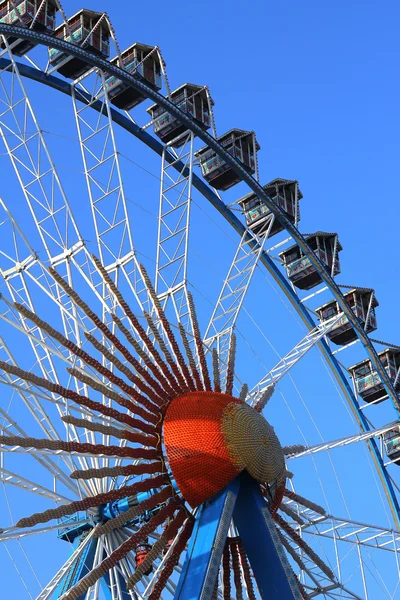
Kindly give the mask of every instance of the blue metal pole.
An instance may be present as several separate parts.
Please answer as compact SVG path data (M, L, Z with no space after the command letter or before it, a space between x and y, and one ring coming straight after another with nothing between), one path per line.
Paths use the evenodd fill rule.
M186 559L174 598L174 600L210 600L213 594L220 563L239 490L239 481L237 477L226 488L200 507L196 516L196 521L189 545Z
M86 575L92 570L98 542L98 538L93 538L71 567L59 586L57 594L57 598L61 598L65 593L75 585ZM127 590L125 580L119 572L115 571L117 573L119 589L121 593L118 595L119 600L133 600ZM106 600L112 600L113 596L111 592L111 581L108 572L101 580L101 586ZM74 543L75 548L81 543L83 535L81 534L75 538ZM82 600L86 597L86 592L77 599Z
M238 529L255 576L261 598L265 600L302 600L296 577L290 566L277 534L273 521L260 490L259 484L244 471L222 491L199 508L185 563L174 598L174 600L210 600L213 594L223 551L232 517Z
M62 597L65 593L75 585L86 575L90 572L93 567L94 559L98 542L98 538L92 538L84 549L80 555L72 565L66 575L63 579L58 589L56 597L58 598ZM74 543L74 549L80 544L84 535L87 535L87 532L84 533L75 538ZM85 593L79 597L78 600L84 600L86 593Z
M284 550L278 537L275 526L260 489L259 484L245 471L239 476L240 482L240 490L235 507L233 518L243 543L253 571L261 597L266 600L278 599L283 600L302 600L296 577L288 561Z

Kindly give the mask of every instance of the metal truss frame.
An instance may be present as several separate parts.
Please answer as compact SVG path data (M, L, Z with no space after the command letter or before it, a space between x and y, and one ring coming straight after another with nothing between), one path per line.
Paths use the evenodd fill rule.
M265 244L268 238L276 216L272 215L265 222L262 230L256 235L249 227L244 231L222 287L204 336L204 343L209 351L215 344L219 355L221 380L224 386L227 367L229 349L233 332L241 309Z
M118 285L127 286L142 310L148 304L147 291L142 279L133 243L131 226L121 171L119 155L115 136L110 104L106 87L104 71L95 69L85 74L72 84L71 92L85 175L96 236L99 257L107 271ZM102 281L94 285L100 286L102 296L107 306L115 309L115 302ZM99 105L98 115L92 110L93 104ZM85 103L80 102L84 94Z
M189 235L194 157L194 134L190 131L180 136L180 147L174 150L175 139L163 148L161 166L161 175L156 263L155 290L165 310L167 303L172 302L178 322L181 322L187 332L192 332L192 325L188 302L187 276ZM172 154L176 157L173 161L167 160L167 156Z
M267 388L272 385L276 385L280 379L310 350L324 338L340 319L341 315L332 318L319 324L313 329L307 333L305 337L291 350L284 356L272 370L259 381L249 393L247 399L251 406L255 406Z
M323 451L331 450L338 447L342 447L354 443L368 440L375 437L382 437L384 433L399 425L399 421L394 421L384 426L364 432L350 436L308 447L287 457L287 459L291 459L313 454Z

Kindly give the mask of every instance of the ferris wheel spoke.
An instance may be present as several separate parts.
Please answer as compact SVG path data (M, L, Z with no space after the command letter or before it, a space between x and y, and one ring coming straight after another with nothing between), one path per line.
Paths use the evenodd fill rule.
M51 157L43 132L38 123L21 77L18 66L8 45L7 46L10 62L9 66L0 72L0 132L45 251L47 257L51 265L58 268L67 279L68 283L72 286L74 276L79 274L86 282L95 294L100 304L104 304L102 296L97 290L99 283L99 277L73 215L54 163ZM61 313L66 334L71 334L79 341L80 331L77 325L78 317L69 298L43 277L42 282L62 306L68 310ZM16 272L38 264L37 254L30 251L27 255L13 261ZM7 87L7 78L11 78L11 82ZM73 314L67 317L69 308ZM15 221L11 223L15 230Z
M58 456L62 457L79 456L83 456L96 459L100 457L103 458L107 458L125 460L132 460L128 458L122 458L117 455L99 453L85 452L81 451L77 452L69 450L54 450L40 449L29 447L29 448L17 446L11 447L7 447L1 446L1 452L5 452L9 453L45 456Z
M49 260L60 264L60 254L64 261L64 267L70 254L69 247L73 246L75 253L83 248L83 242L71 212L69 205L41 130L36 119L11 50L3 37L12 66L0 80L1 103L2 109L0 116L0 132L29 207ZM15 273L8 272L6 284L13 301L19 301L33 309L31 295L21 268L16 262ZM31 345L42 373L52 380L58 380L52 359L48 352L30 336ZM80 344L80 332L77 326L77 317L76 312L70 319L66 319L65 311L61 311L64 329L67 335L72 334ZM34 256L31 250L22 264L26 267L35 263ZM34 329L26 325L25 319L19 315L24 331L31 334ZM57 300L64 301L70 306L70 299L65 295ZM9 214L11 220L16 248L15 223ZM7 89L6 77L11 78L11 83ZM67 265L67 273L71 282L71 271ZM43 342L44 336L38 331L39 337ZM73 313L76 308L72 305Z
M31 212L44 247L49 257L56 257L78 243L83 243L50 154L41 129L34 113L17 65L6 39L3 37L9 58L11 67L0 72L0 108L0 131L6 148ZM11 79L8 86L6 76Z
M194 156L194 133L186 132L180 138L164 146L161 164L161 175L156 264L155 291L165 310L169 301L171 301L178 321L184 326L186 332L191 334L189 342L193 342L193 329L187 295L187 283L188 251ZM173 147L180 144L176 151Z
M351 436L308 447L292 454L286 455L288 460L301 457L302 456L313 454L323 451L327 451L338 447L342 447L354 443L368 440L375 437L381 437L388 431L399 425L399 421L393 421L387 425Z
M330 515L322 516L308 509L304 510L299 510L298 514L303 517L305 521L303 525L293 524L293 528L308 535L325 537L342 542L350 543L377 550L383 550L393 553L398 561L400 557L400 531L387 528L383 528L378 526L336 517Z
M143 576L144 590L141 596L137 589L134 590L139 600L149 597L166 562L167 558L171 556L172 552L170 547L166 555L164 555L152 574L149 576ZM132 534L125 527L114 531L114 533L120 543L129 539ZM174 580L174 574L172 574L165 587L173 596L177 586ZM129 554L125 558L129 563L131 569L134 573L136 566L133 555ZM182 570L182 565L180 561L174 570L175 574L180 574ZM154 533L148 536L150 538L158 540L159 536ZM172 545L173 549L175 547L178 539L176 536Z
M147 290L143 283L133 243L131 227L120 166L119 158L104 71L93 70L72 85L72 98L83 163L100 261L107 273L119 287L127 288L142 310L148 303ZM97 278L94 282L94 287L103 298L102 321L115 332L115 323L111 320L110 311L116 311L118 305L109 287L96 269ZM103 358L103 364L114 370L107 360ZM93 110L93 105L102 106L97 113ZM103 467L109 464L108 459L103 459ZM106 481L99 484L105 487ZM103 435L103 444L107 438ZM108 402L104 396L103 402Z
M289 352L278 363L272 370L257 383L249 393L247 399L251 406L256 406L261 399L266 390L277 383L291 368L331 330L340 319L339 315L330 320L319 324L307 333L307 335ZM263 406L259 406L256 410L262 410Z
M274 222L274 218L272 214L270 218L266 220L263 230L257 235L249 228L244 231L222 287L217 302L215 306L204 337L204 343L209 350L216 344L220 359L221 381L225 383L231 337L256 268L263 250L265 243L268 238Z
M13 540L18 540L28 536L38 535L58 530L60 529L60 524L58 523L53 525L48 525L44 527L26 528L22 529L17 527L10 527L0 530L0 542L5 542ZM91 522L91 519L82 519L78 521L80 525Z
M115 280L120 272L123 276L122 284L127 287L136 299L141 309L147 305L147 293L142 281L133 243L131 226L127 206L111 112L104 72L100 70L93 70L72 85L72 99L92 214L100 261ZM114 306L114 300L101 278L98 284L104 292L103 296L109 305ZM100 103L101 107L98 112L92 110L92 106ZM82 90L83 84L90 89L90 95L86 90Z
M132 568L125 556L119 561L117 565L112 568L109 573L108 583L112 596L113 600L126 600L131 597L134 600L140 600L140 596L137 595L134 590L127 590L125 583L128 580L132 573ZM108 555L112 554L121 544L114 531L104 537L105 548L106 548Z
M55 492L41 485L4 468L0 467L0 483L15 486L23 490L43 497L54 501L63 504L71 502L71 499Z

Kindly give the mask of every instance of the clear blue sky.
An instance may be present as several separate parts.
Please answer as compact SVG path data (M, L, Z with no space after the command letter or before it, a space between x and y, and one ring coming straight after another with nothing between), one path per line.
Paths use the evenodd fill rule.
M261 184L277 177L298 179L303 195L300 231L338 231L344 249L341 255L342 273L337 279L338 283L375 288L380 305L377 313L379 328L376 337L400 345L400 329L397 316L399 291L398 268L399 193L398 178L400 123L398 111L399 81L399 4L391 0L379 3L368 0L327 3L311 0L301 3L293 0L237 2L215 1L161 3L86 1L85 7L100 11L108 10L122 50L135 41L159 45L165 58L172 90L186 81L208 85L214 100L218 135L234 127L255 130L261 147L259 162ZM341 426L345 408L329 409L336 393L316 354L305 361L304 371L295 372L296 382L326 440L353 432L349 424ZM198 225L193 235L193 248L202 253L214 272L198 273L206 297L214 299L235 247L235 239L220 219L215 229L195 207L193 213ZM279 352L284 353L300 338L302 329L286 324L286 309L273 295L263 295L268 286L258 274L257 285L248 298L248 306ZM352 465L345 456L336 463L353 519L373 519L384 526L389 522L376 491L361 499L357 490L368 470L353 461L365 459L364 449L352 450ZM76 137L70 110L64 121L67 100L32 86L32 98L45 131ZM77 171L80 158L75 142L48 137L72 204L81 202L79 193L73 194L75 186L84 193L84 180L67 175ZM157 211L158 182L154 180L135 182L135 167L122 163L130 197L139 198L153 213ZM279 413L280 401L271 406L272 420L285 443L302 442L300 432L285 412ZM282 390L312 443L319 440L293 387L282 385ZM160 160L136 152L137 145L121 135L122 152L158 175ZM248 337L269 368L276 359L274 352L261 345L261 337L249 326ZM243 363L244 378L252 385L263 372L248 354ZM299 490L307 496L310 466L298 461ZM11 176L0 191L18 214L19 210ZM331 499L340 516L347 512L331 473L332 490ZM347 366L365 357L359 347L340 357ZM9 577L18 593L16 600L28 598L15 573ZM379 407L375 413L383 423L395 417L388 407ZM78 0L64 0L64 9L71 15L82 7ZM221 229L231 237L216 238L220 261L215 260L215 247L208 243ZM311 497L324 504L323 494L313 480ZM244 190L236 188L224 195L227 202L233 202ZM0 153L0 173L10 168ZM329 470L328 458L321 458L319 468ZM20 503L15 511L26 514L26 505ZM145 223L155 233L155 219ZM36 552L33 542L26 543L32 553ZM139 226L139 247L144 234ZM59 556L48 558L60 565ZM76 158L68 152L70 145ZM245 330L245 319L239 324Z
M278 176L299 179L304 195L301 229L306 232L318 229L339 232L344 249L342 254L343 282L375 287L381 304L379 319L381 333L395 342L400 336L396 315L399 289L396 273L399 207L398 175L400 124L398 109L399 84L398 67L400 55L397 28L400 16L399 4L391 0L382 3L356 0L322 3L314 0L269 2L254 0L250 2L225 1L189 3L178 0L169 5L162 3L135 3L128 26L124 3L86 2L87 7L110 11L122 48L137 40L159 45L166 59L172 89L186 80L209 85L214 100L218 134L232 127L254 129L262 148L259 157L262 183ZM76 1L67 3L77 9L81 5Z

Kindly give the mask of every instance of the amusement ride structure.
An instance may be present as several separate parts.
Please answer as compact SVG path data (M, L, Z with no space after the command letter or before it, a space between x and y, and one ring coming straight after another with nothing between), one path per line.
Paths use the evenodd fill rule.
M309 234L299 233L301 191L297 180L277 178L262 186L259 182L256 133L237 128L217 136L208 86L186 83L171 91L160 48L136 42L122 52L108 14L84 9L69 17L58 0L1 0L0 5L0 132L4 145L0 171L18 183L18 193L0 189L0 479L4 493L0 539L23 586L13 597L74 600L220 599L400 598L399 421L400 347L371 338L377 327L377 299L372 288L339 285L341 243L337 233L319 231ZM285 400L285 381L312 357L321 359L354 429L311 445L300 428L282 426L296 406ZM304 330L274 363L255 367L252 351L240 325L249 298L266 310L269 299L255 281L265 276ZM239 234L235 251L211 310L202 305L213 285L204 277L195 283L191 275L194 198L196 193L211 215L218 212L227 230ZM338 452L361 461L352 465L353 490L366 462L383 502L375 505L373 522L335 514L323 489L335 486L346 499L333 462L318 472L316 460ZM118 138L121 131L137 143L159 187L157 229L132 221ZM65 140L54 150L28 92L30 88L60 100L59 110L72 103L76 131L72 135L65 115ZM71 136L79 146L86 188L71 193L71 182L59 174ZM340 354L344 350L357 356L351 366ZM249 315L265 343L262 323ZM319 417L305 401L306 419ZM151 203L147 196L141 203L145 214ZM275 404L286 404L284 418ZM391 525L382 525L386 508ZM48 580L34 591L42 574ZM246 191L234 196L237 183Z

